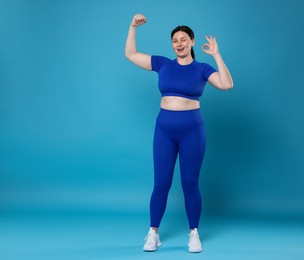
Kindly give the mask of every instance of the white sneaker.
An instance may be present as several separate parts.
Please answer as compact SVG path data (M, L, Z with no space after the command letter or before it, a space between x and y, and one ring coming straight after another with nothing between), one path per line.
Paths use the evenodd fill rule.
M201 242L199 236L198 231L196 228L192 230L191 231L189 234L189 240L188 247L189 252L194 253L198 253L202 251L203 250Z
M157 234L154 229L150 228L149 232L145 239L146 241L146 242L143 248L144 251L156 251L161 245L161 244L158 232Z

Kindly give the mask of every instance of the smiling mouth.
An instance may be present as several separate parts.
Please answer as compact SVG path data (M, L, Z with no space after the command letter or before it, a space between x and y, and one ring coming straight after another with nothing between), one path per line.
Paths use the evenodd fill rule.
M179 52L182 52L185 48L184 47L182 48L177 48L178 53Z

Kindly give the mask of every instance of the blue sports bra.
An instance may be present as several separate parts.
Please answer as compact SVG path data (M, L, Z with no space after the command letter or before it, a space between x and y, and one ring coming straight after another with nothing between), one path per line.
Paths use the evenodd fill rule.
M180 65L177 61L177 59L171 60L165 57L161 56L157 56L153 55L151 58L152 70L158 73L159 78L158 85L162 96L178 96L187 98L195 100L199 100L199 99L202 94L207 81L210 75L216 71L213 67L206 63L200 63L195 60L191 63L187 65Z

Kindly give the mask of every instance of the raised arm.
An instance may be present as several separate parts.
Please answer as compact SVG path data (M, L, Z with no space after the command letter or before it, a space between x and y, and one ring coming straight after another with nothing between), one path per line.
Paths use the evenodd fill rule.
M202 46L202 50L206 53L214 57L215 60L218 68L218 72L211 74L208 80L209 83L215 87L222 90L228 90L232 88L233 86L233 81L229 71L224 62L219 52L217 43L215 37L210 36L209 39L206 35L207 43Z
M145 23L146 23L146 17L140 14L138 14L133 17L129 30L126 42L125 52L125 56L132 62L138 66L147 70L152 70L151 61L151 55L143 54L144 53L137 52L136 45L136 30L137 26L141 25Z

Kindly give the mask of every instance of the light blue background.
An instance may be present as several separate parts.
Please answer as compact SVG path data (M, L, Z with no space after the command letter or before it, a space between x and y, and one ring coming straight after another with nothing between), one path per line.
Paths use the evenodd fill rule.
M136 12L147 15L148 23L138 29L138 50L145 53L163 55L175 59L170 42L170 32L176 25L185 24L191 27L197 36L195 49L197 60L215 65L214 61L200 50L200 46L205 42L204 35L216 35L222 55L234 79L234 90L227 92L221 92L207 85L201 101L201 109L206 121L208 143L200 181L204 204L204 214L256 214L291 215L304 216L304 155L303 48L304 44L302 2L298 0L286 1L263 0L253 1L192 1L125 1L121 0L95 1L67 1L12 0L0 2L0 210L22 209L55 210L98 210L111 212L136 211L148 212L148 205L153 183L152 142L155 121L159 108L160 95L157 88L157 75L138 68L124 58L125 41L131 19ZM184 211L178 166L169 199L168 212L179 212Z

